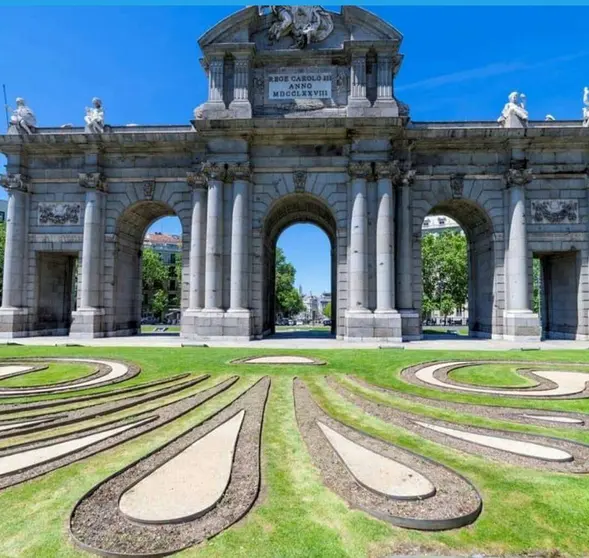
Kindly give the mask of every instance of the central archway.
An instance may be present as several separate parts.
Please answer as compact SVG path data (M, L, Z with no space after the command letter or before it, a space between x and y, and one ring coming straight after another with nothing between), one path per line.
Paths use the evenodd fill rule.
M335 219L331 211L321 199L309 194L296 193L286 196L278 200L269 210L263 226L263 295L262 299L263 313L263 336L275 333L276 295L275 287L276 275L276 247L279 235L287 228L298 223L311 223L322 229L326 234L329 240L331 248L331 297L332 301L331 334L336 336L337 330L337 283L336 279L337 259L337 228Z

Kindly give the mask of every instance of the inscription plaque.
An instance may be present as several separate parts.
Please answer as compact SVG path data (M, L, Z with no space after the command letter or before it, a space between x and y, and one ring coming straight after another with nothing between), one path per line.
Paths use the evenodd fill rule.
M332 72L309 72L307 73L277 74L272 74L268 75L268 96L269 100L277 100L282 101L292 99L331 99L332 95Z

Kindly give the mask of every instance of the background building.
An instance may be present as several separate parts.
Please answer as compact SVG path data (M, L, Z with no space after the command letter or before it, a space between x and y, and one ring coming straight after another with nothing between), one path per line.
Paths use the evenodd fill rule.
M169 321L175 323L179 321L180 317L180 309L178 305L181 295L181 285L177 282L176 263L182 256L182 241L180 235L173 235L160 232L154 232L145 234L143 245L143 249L151 249L158 254L168 269L168 274L166 282L163 286L163 290L168 294L168 301L170 305L169 311L166 317ZM143 301L142 318L152 317L149 307L149 302L154 293L149 291L144 286L143 295Z
M0 200L0 223L4 222L6 221L7 207L7 200Z

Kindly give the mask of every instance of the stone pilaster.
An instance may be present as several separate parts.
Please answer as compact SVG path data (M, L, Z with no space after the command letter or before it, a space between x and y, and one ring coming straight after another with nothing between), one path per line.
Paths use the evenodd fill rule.
M395 274L394 251L395 202L392 183L397 181L400 175L400 170L397 162L377 162L374 167L377 180L378 196L377 200L378 204L376 230L376 292L377 298L376 309L374 313L374 333L375 337L398 341L402 339L401 328L401 319L399 313L395 308Z
M506 172L505 180L508 189L509 229L506 250L506 283L507 293L505 319L505 339L522 339L539 340L541 329L538 316L530 308L530 298L528 276L528 260L526 214L525 187L533 178L531 169L524 168L520 165L515 165Z
M223 97L224 83L224 57L221 55L217 55L208 60L208 74L209 84L208 103L213 104L219 104L224 105Z
M372 175L372 167L368 161L350 162L349 171L351 178L350 192L352 204L350 223L350 248L348 273L349 297L349 304L346 314L346 327L345 338L372 338L374 333L373 328L373 314L367 307L367 234L368 230L366 190L367 179Z
M351 52L350 81L350 93L348 103L347 112L348 116L363 116L366 109L370 107L370 102L367 97L366 55L367 49L357 49Z
M413 301L413 228L411 206L411 186L415 179L416 170L407 170L399 178L398 183L397 228L397 298L396 303L402 318L403 338L408 340L420 338L420 324L419 315L414 308Z
M105 177L99 172L92 173L79 173L79 185L86 189L81 270L80 295L80 307L72 315L72 322L70 330L70 337L102 337L104 333L104 309L102 305L102 282L101 277L102 263L103 217L104 199L107 189L107 183Z
M21 337L27 335L27 320L28 310L25 306L24 291L25 285L26 247L28 231L29 179L24 173L0 175L0 185L6 188L8 195L3 280L2 305L0 309L0 337Z
M251 65L251 52L237 54L234 63L234 74L233 99L229 106L230 110L234 113L234 118L251 118L252 114L251 103L249 97L250 69Z
M397 103L393 96L393 52L389 50L377 50L377 98L373 106L379 109L379 116L394 117L399 116L399 111Z

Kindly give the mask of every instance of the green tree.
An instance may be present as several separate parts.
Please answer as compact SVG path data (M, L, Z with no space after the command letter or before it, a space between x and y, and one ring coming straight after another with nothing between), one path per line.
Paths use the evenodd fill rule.
M150 248L145 248L142 253L142 280L144 290L151 291L158 290L163 288L168 277L168 271L159 254L154 250Z
M277 246L275 263L276 267L276 307L277 312L282 314L286 317L290 317L303 311L305 307L301 296L298 290L294 287L296 271L293 265L287 261L283 250Z
M155 292L155 293L151 300L151 305L154 313L159 317L160 321L163 321L165 313L166 313L169 307L168 296L164 290L160 289Z
M331 319L332 309L331 302L328 302L326 306L323 312L323 313L327 318Z
M437 310L446 317L455 308L462 308L466 305L468 292L467 242L465 236L460 232L446 232L439 234L425 234L422 241L423 315L429 315L433 310Z

